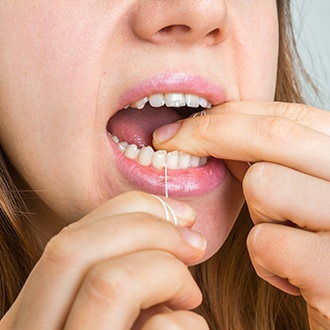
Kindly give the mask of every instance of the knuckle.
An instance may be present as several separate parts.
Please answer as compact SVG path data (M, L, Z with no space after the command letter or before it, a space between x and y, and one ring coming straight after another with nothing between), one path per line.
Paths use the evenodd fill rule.
M299 104L299 105L292 103L275 103L274 106L274 115L277 116L285 117L297 122L304 122L308 124L311 120L311 108L308 106Z
M215 115L210 115L206 116L199 117L197 121L196 119L196 123L193 127L192 135L198 140L198 145L194 144L194 149L198 156L204 156L213 155L214 150L212 146L218 139L220 127L220 123L216 119Z
M261 163L256 163L250 168L245 177L243 181L243 190L244 194L249 210L252 219L255 224L261 223L270 217L273 213L273 204L277 197L276 194L276 190L273 190L272 186L274 181L276 181L275 174L276 176L276 171L274 169L277 165L272 164L264 162L259 162Z
M212 130L212 122L211 118L212 116L208 115L210 116L205 116L199 117L195 127L193 133L201 139L206 141L210 140L210 133L211 135L214 129L214 126Z
M61 268L69 266L76 260L75 254L76 252L76 246L80 246L75 242L76 240L74 230L69 227L65 227L59 234L51 238L47 244L44 251L43 256L43 260L50 263L55 265Z
M122 261L117 260L113 260L105 264L98 264L91 269L86 276L84 283L84 290L89 300L99 303L102 302L108 303L112 301L117 303L126 298L128 294L131 295L133 294L130 284L134 275L134 272L128 264Z
M247 247L249 251L251 260L255 263L259 263L258 262L260 255L264 250L265 237L266 237L264 230L267 229L267 224L265 224L261 223L253 227L249 233L247 239Z
M281 147L285 144L290 143L290 140L293 140L296 132L297 124L293 121L283 117L277 116L269 117L262 120L261 129L261 136L265 138L265 142L273 145L277 145Z
M269 167L267 163L261 162L259 163L255 163L248 171L243 181L243 189L246 200L250 203L258 205L262 204L265 200L265 193L267 196L268 192L269 183L268 185L269 177Z

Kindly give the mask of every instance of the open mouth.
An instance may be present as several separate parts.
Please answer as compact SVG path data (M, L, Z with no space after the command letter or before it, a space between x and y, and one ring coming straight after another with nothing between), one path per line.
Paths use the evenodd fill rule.
M117 145L120 152L128 158L143 166L149 166L162 171L166 165L168 169L175 170L200 167L207 164L208 159L204 157L199 157L177 150L170 152L163 150L155 151L152 146L152 135L155 129L161 126L186 118L202 111L212 106L210 102L204 98L194 94L178 93L157 93L143 98L134 102L118 112L107 122L107 131Z

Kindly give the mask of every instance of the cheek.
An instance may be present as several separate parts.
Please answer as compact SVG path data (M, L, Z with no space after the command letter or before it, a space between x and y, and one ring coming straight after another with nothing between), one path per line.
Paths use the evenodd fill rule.
M269 4L262 6L262 10L250 10L250 14L243 15L239 15L239 22L233 26L232 37L236 63L235 67L240 100L270 101L274 99L277 73L278 49L278 24L276 7L275 2L267 0L262 0Z
M59 205L75 198L83 200L91 200L91 183L95 181L93 168L98 151L96 147L105 133L105 124L96 116L96 101L105 48L106 30L99 24L111 24L100 16L96 20L96 6L89 8L90 1L81 0L75 11L74 4L76 0L56 2L32 0L27 3L5 1L0 4L0 20L4 29L0 29L0 138L1 144L17 170L33 189L44 192L44 198L48 200L57 200Z

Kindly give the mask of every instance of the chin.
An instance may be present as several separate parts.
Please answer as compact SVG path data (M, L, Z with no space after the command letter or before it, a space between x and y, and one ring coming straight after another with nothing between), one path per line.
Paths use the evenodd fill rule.
M244 198L240 182L236 180L233 176L229 176L225 184L221 188L214 191L209 194L190 201L191 205L197 210L197 219L192 229L202 234L207 239L207 248L204 256L200 263L210 258L221 248L228 236L244 204Z

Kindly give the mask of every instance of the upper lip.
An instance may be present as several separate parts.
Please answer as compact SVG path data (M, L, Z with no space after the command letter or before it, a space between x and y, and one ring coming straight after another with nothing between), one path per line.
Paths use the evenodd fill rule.
M126 91L122 97L119 100L118 110L123 108L147 96L159 93L184 93L197 95L203 97L213 105L217 105L225 102L226 98L226 94L224 88L215 83L209 79L196 75L192 75L182 72L176 72L170 73L159 74L141 81L136 84Z

